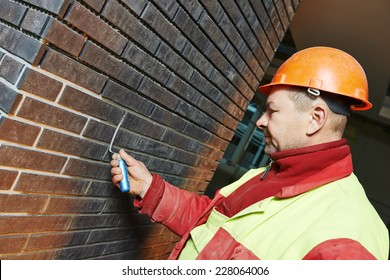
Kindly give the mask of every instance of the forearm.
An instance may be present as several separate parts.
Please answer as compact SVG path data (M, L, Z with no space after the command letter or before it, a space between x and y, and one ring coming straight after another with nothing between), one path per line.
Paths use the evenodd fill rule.
M198 218L208 206L211 201L210 197L197 195L188 191L182 190L170 184L157 175L153 175L153 180L149 189L142 200L138 199L135 200L134 205L139 208L139 212L147 215L154 221L164 224L174 232L181 236L193 227Z

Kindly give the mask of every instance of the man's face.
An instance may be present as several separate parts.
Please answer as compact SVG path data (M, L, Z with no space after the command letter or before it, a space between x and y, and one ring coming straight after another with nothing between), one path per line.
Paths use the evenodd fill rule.
M259 120L256 123L259 128L263 130L266 144L265 149L265 154L271 154L275 152L296 148L300 148L304 146L306 138L306 128L308 117L308 113L297 110L295 105L289 95L288 87L274 87L271 92L267 100L266 106L266 110Z

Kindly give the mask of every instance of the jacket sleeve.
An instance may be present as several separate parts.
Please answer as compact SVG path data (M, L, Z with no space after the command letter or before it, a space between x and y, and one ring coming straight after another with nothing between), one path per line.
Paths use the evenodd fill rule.
M139 209L139 213L148 215L153 221L161 223L168 227L172 231L180 236L181 236L192 228L200 216L211 202L210 198L204 195L200 196L196 194L176 187L163 180L159 175L154 174L152 183L143 199L135 198L134 205Z
M375 256L370 253L365 247L358 242L354 240L346 238L339 238L325 241L319 244L312 249L303 259L306 260L376 260Z

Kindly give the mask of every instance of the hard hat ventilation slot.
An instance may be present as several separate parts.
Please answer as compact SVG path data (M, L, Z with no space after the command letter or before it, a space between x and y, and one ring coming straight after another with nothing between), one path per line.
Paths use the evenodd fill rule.
M309 88L307 89L308 93L309 93L315 96L319 96L320 94L320 90L311 88Z

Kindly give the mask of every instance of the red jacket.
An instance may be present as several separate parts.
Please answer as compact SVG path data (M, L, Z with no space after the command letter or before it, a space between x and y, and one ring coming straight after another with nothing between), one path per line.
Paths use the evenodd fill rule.
M153 221L161 223L180 236L181 240L177 243L168 259L177 259L190 236L190 231L197 226L204 224L207 220L211 211L214 207L221 208L217 211L238 211L242 209L232 209L224 210L222 206L229 197L224 197L218 191L213 200L206 196L200 196L173 186L157 175L153 175L153 182L145 197L141 200L135 200L135 206L139 208L140 213L150 216ZM295 196L327 183L348 176L352 171L352 163L348 148L347 153L339 157L329 153L328 147L324 151L329 158L337 158L326 164L322 160L321 172L314 170L311 175L309 171L299 175L293 184L284 185L285 180L278 182L281 172L287 173L291 168L290 161L284 162L279 166L275 166L269 174L270 178L267 185L273 185L276 193L272 195L281 199ZM376 259L373 255L357 241L345 238L339 238L326 241L316 245L303 259ZM259 259L256 255L239 243L225 230L220 229L209 243L206 249L200 252L198 259ZM316 152L316 156L320 156L317 151L323 146L318 146L314 149L305 150L303 159L310 164L306 166L299 165L302 170L310 170L314 162L308 161L306 157L313 158L312 152ZM302 154L302 150L301 151L287 152L287 158L297 161L294 157L298 154ZM344 142L331 146L332 152L336 147L336 153L340 154L338 146L346 146ZM245 184L237 191L242 193L245 188ZM244 198L242 207L246 207ZM254 184L246 184L249 188ZM278 189L278 185L283 186Z

